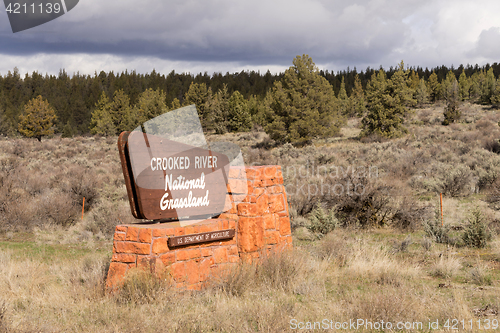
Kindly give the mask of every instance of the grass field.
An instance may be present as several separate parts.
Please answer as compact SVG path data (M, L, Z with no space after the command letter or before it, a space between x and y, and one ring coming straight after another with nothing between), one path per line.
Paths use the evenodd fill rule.
M499 114L493 110L474 105L464 105L464 122L445 127L441 125L442 106L417 110L407 119L408 135L391 141L359 140L359 120L351 119L342 131L343 136L319 141L301 148L289 146L274 147L265 134L258 132L208 136L209 140L225 140L237 143L242 147L247 165L268 164L282 165L291 208L294 245L293 251L267 257L258 265L242 266L201 292L184 292L168 288L168 271L162 280L140 271L131 274L120 293L105 294L104 281L110 260L114 224L132 222L114 138L81 137L70 139L52 138L39 141L22 139L0 139L0 332L311 332L335 330L335 325L349 324L343 331L380 331L381 322L390 322L394 331L476 331L489 327L491 331L500 330L500 211L498 193L500 183ZM325 235L310 232L311 216L319 208L336 212L334 231ZM475 210L479 213L488 235L485 247L472 247L464 237ZM366 191L363 195L327 192L316 189L344 188L348 181L360 181ZM444 192L444 231L438 228L442 220L434 214L439 207L439 192ZM438 221L434 229L447 234L440 243L428 230L432 221ZM81 218L82 196L86 196L85 213ZM368 206L380 207L377 211L367 210ZM351 322L363 325L354 329Z

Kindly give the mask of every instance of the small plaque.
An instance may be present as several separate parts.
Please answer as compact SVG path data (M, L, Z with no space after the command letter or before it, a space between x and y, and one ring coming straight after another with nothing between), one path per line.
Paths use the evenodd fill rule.
M224 240L233 238L235 234L235 229L226 229L228 230L223 230L211 232L202 233L187 235L172 237L168 239L168 247L175 247L194 244L203 243L214 241Z

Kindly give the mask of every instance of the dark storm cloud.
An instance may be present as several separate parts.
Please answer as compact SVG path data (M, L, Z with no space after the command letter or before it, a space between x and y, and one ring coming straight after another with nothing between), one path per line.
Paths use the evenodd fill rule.
M37 33L36 28L24 34L2 34L0 41L3 54L22 55L40 52L67 53L108 53L120 55L146 55L175 60L269 62L290 61L290 56L303 53L314 53L321 60L329 61L344 58L365 59L382 56L401 43L405 33L405 28L401 21L411 8L405 9L395 5L400 1L389 2L379 9L372 0L359 4L343 1L255 1L251 2L215 1L99 1L87 0L80 2L79 6L65 17L43 26L53 33Z
M297 54L309 54L318 63L340 67L361 66L395 65L402 59L411 59L413 65L426 65L452 58L455 63L468 52L470 60L481 53L481 40L489 41L497 31L488 33L495 10L490 6L494 1L482 0L483 6L476 5L472 8L466 1L428 0L367 0L361 1L339 0L280 0L270 1L198 0L170 1L152 0L135 1L125 0L82 0L71 12L45 25L13 35L6 22L0 22L0 54L25 58L41 53L61 56L78 54L99 55L104 54L127 58L147 57L174 62L238 63L250 65L289 65ZM466 37L450 34L453 29L461 30L467 14L483 16L480 21L471 21ZM474 46L478 49L474 57L470 55ZM478 41L480 31L486 31ZM489 50L487 55L492 55L496 50ZM477 8L491 8L481 12ZM456 17L462 18L459 23L455 22Z

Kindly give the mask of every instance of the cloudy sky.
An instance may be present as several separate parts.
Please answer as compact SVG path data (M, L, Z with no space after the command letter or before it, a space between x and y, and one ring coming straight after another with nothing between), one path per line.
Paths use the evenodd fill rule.
M57 74L62 67L70 74L77 72L91 74L102 70L120 72L126 70L146 73L152 70L167 74L171 71L196 73L233 72L252 70L279 72L289 67L297 54L309 54L320 69L336 71L355 67L362 71L368 66L373 68L395 66L403 59L406 65L430 67L500 62L500 0L463 1L459 0L256 0L249 1L235 0L81 0L75 8L56 20L22 32L12 33L4 6L0 13L0 74L4 75L17 66L22 74L30 72Z

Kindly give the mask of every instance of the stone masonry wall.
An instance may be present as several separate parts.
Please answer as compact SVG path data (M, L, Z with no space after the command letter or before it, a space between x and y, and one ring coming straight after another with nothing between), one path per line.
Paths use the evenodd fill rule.
M251 261L274 249L291 248L292 241L287 200L280 166L259 166L261 167L231 168L229 174L227 211L216 218L198 221L183 227L180 222L119 225L115 229L112 260L109 270L106 285L109 291L119 286L130 268L146 268L158 273L164 271L169 273L175 286L188 289L200 289L212 278L216 278L226 269L243 261ZM167 245L170 237L222 230L236 229L235 237L231 239L171 248Z

